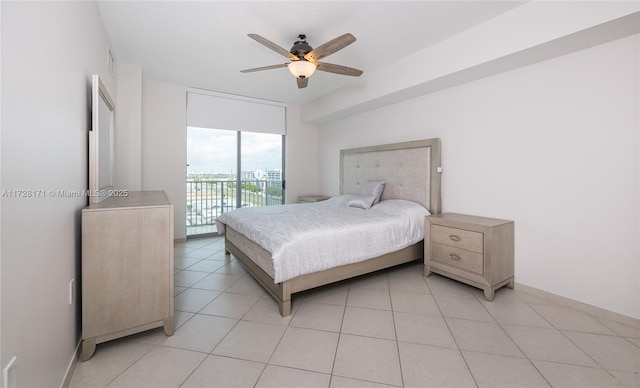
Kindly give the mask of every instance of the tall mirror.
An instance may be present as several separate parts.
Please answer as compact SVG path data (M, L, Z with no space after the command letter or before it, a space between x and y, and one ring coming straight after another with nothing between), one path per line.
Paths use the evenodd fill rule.
M92 75L92 127L89 133L89 188L91 192L90 199L90 203L98 203L107 198L114 186L115 164L115 105L108 91L98 75Z

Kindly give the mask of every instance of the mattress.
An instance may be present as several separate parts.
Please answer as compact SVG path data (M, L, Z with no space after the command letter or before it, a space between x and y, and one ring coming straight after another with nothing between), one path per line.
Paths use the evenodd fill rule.
M227 226L251 240L271 254L270 262L264 259L255 262L278 283L306 274L321 271L339 266L358 262L400 250L424 239L424 217L429 215L429 211L415 202L394 199L381 201L367 210L348 206L354 195L341 195L322 202L312 203L240 208L221 215L217 220L218 232L223 235Z

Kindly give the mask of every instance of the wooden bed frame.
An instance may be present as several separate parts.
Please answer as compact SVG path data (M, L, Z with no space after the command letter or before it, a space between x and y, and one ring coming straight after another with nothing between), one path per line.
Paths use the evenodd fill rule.
M438 138L342 150L340 154L341 174L340 193L358 193L360 184L370 180L386 182L382 200L391 199L402 199L409 200L422 204L433 214L441 214L440 173L440 141ZM263 248L231 228L227 225L225 237L225 250L236 257L275 300L279 305L280 314L284 317L291 315L291 295L295 293L423 258L424 252L422 241L401 250L367 260L301 276L278 283L262 268L256 262L256 257L270 258L271 254Z

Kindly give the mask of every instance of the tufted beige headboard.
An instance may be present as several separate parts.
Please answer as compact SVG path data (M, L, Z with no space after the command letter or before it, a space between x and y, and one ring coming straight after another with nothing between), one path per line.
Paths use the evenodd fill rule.
M358 148L341 150L340 154L341 174L341 181L340 190L341 194L355 194L359 193L361 183L368 181L386 181L382 199L404 199L419 203L424 206L433 214L441 214L441 198L440 189L441 185L440 166L441 155L440 144L440 138L430 139Z

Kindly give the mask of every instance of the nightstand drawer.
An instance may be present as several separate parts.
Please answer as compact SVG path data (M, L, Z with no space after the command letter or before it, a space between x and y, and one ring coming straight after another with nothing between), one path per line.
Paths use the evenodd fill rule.
M431 260L437 262L474 272L479 274L483 274L483 262L484 258L482 253L473 252L446 245L435 243L432 244Z
M482 254L484 252L483 239L484 235L482 233L437 225L431 225L431 236L432 242L446 245Z

